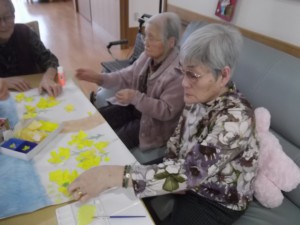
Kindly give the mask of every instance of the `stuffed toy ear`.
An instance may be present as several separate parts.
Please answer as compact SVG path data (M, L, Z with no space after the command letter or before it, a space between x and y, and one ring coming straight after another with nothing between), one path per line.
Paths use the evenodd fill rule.
M267 132L269 129L270 128L271 116L268 110L262 107L258 107L260 108L256 108L254 112L255 114L256 127L256 131L260 133L261 132Z
M266 177L259 171L257 176L254 182L254 197L264 206L268 208L274 208L280 206L284 198L282 193L280 189L276 186Z

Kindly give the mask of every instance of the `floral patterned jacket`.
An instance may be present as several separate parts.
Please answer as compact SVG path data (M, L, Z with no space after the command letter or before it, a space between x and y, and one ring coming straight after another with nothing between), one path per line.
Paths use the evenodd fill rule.
M168 149L169 153L162 164L145 166L141 165L136 165L132 166L132 174L133 186L137 196L142 197L166 194L172 192L177 192L187 190L192 190L202 196L217 202L233 210L244 210L252 199L253 195L253 181L257 172L258 158L258 145L255 133L255 122L253 110L247 100L237 90L233 83L228 92L214 100L206 104L197 104L186 106L181 117L178 125L173 135L168 142Z

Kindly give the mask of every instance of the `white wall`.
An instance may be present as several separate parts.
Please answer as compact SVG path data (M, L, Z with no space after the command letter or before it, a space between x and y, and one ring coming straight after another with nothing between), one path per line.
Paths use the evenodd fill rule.
M141 16L146 13L152 15L157 14L159 11L159 0L129 0L129 27L136 27L139 25L137 21L135 19L135 13L138 13L139 16Z
M237 5L234 16L231 23L243 28L274 38L300 47L300 28L299 24L300 18L300 0L237 0ZM168 0L168 3L181 8L216 19L220 17L215 16L215 11L218 1L219 0Z
M118 0L90 0L93 27L95 25L101 30L104 40L116 40L120 39L120 15L119 11L120 7L120 1ZM81 1L85 1L87 0L83 0Z

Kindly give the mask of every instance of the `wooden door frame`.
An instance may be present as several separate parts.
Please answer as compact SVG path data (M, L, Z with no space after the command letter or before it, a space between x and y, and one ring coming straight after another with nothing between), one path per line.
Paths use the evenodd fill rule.
M73 0L73 6L75 10L75 12L78 12L78 0Z
M163 7L163 12L167 12L167 10L168 0L164 0Z
M129 41L129 45L132 41L133 40L129 40L129 0L120 0L120 38L122 39L126 39ZM128 45L124 46L122 44L121 48L123 49L128 48Z

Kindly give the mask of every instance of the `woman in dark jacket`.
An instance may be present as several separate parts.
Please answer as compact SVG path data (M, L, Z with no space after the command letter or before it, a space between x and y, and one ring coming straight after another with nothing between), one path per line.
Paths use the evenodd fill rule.
M44 45L37 34L24 24L15 24L14 20L15 18L15 11L11 0L0 0L0 77L4 78L10 90L25 91L31 88L28 82L27 82L21 78L16 78L12 76L16 76L40 73L45 73L39 87L40 91L45 91L52 96L58 96L62 91L61 86L55 82L55 79L58 65L59 65L57 57L48 50Z

